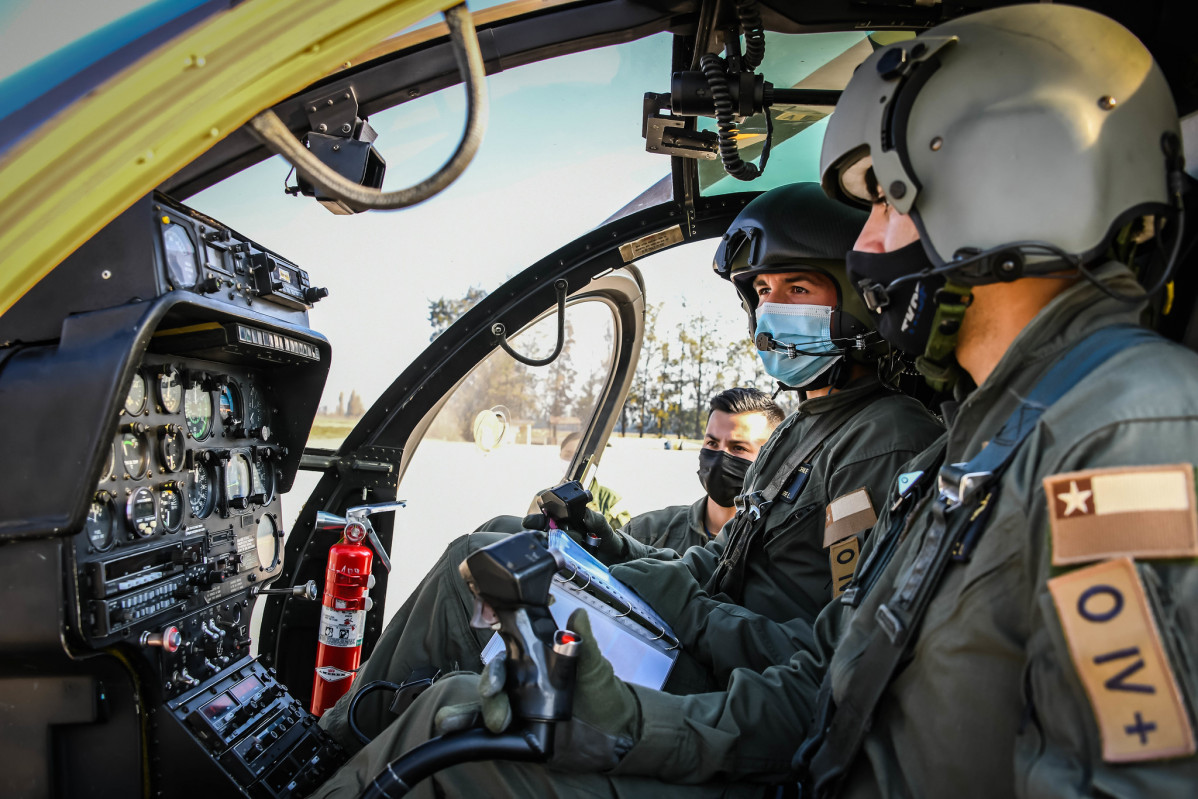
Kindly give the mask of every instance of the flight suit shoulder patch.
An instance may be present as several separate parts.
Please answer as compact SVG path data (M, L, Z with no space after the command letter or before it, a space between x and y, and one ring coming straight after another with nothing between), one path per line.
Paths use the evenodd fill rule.
M854 577L860 554L860 540L858 534L871 528L876 523L877 519L867 488L863 487L836 498L826 506L824 547L829 549L829 564L832 577L832 599L839 597Z
M830 547L829 553L830 567L832 575L832 598L835 599L841 596L855 575L860 553L860 539L855 535L851 535Z
M834 499L826 506L825 523L824 548L828 548L837 542L871 528L878 521L870 498L868 489L863 487Z
M1104 761L1116 763L1134 762L1186 756L1196 753L1193 729L1176 680L1162 646L1159 630L1132 559L1124 557L1076 570L1047 581L1069 647L1071 659L1088 696L1101 736Z
M1189 464L1098 469L1052 475L1043 480L1052 537L1052 561L1054 565L1068 565L1124 556L1143 559L1198 556L1198 512L1195 500L1194 467Z

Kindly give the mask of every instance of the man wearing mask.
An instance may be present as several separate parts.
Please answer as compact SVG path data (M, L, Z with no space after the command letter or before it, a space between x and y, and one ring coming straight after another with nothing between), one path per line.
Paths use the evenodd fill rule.
M664 690L684 695L722 687L735 668L762 670L809 644L816 615L851 579L864 535L870 531L889 485L901 465L932 442L943 428L918 402L889 388L877 377L881 344L857 295L849 289L842 258L867 215L828 200L817 184L799 184L771 190L750 202L736 218L718 248L714 266L718 275L734 284L768 372L786 386L807 394L797 410L779 425L746 472L740 511L712 541L684 552L656 549L611 529L595 511L587 511L587 530L600 538L599 557L614 565L611 574L637 591L674 629L683 647ZM417 656L422 643L388 644L386 631L376 652L392 652L400 673ZM375 762L399 728L394 725L377 739L366 762ZM462 600L451 613L464 621L473 602L461 580L456 581ZM455 568L469 552L457 550L439 568ZM434 629L424 651L436 651L445 633ZM364 775L352 766L344 770L350 783ZM322 723L337 734L336 717ZM371 725L387 719L382 714L369 718ZM358 749L357 741L343 740L350 749ZM329 713L343 713L344 700ZM459 660L459 668L479 667Z
M637 515L620 532L652 547L682 552L710 541L735 514L734 500L741 492L747 470L785 414L772 398L757 389L738 387L717 393L709 401L709 416L699 457L698 476L706 494L690 506L673 506Z
M474 629L468 625L473 599L459 575L458 564L471 552L521 530L520 518L503 516L488 521L479 531L454 540L389 623L371 657L359 669L350 692L324 714L320 723L352 749L361 745L349 729L348 706L355 693L370 682L382 680L398 684L423 680L441 671L481 669L481 652L493 634L490 630ZM671 506L632 517L620 532L655 548L680 552L709 541L735 513L734 499L740 492L746 471L785 414L770 396L756 389L737 387L720 392L709 399L710 411L697 473L706 493L692 505ZM386 708L391 694L378 693L362 702L355 719L365 731L381 729L392 717ZM572 461L581 436L572 432L562 443L563 460Z
M590 725L586 760L572 747L551 762L572 772L503 764L465 765L435 776L442 795L456 795L480 777L514 795L775 795L765 784L804 781L803 796L1188 796L1198 778L1194 725L1198 599L1193 458L1198 450L1198 356L1137 326L1146 295L1127 266L1107 258L1109 244L1132 220L1147 213L1165 219L1163 257L1149 272L1148 292L1165 287L1180 249L1182 168L1178 121L1169 89L1147 50L1125 28L1093 12L1060 4L994 9L937 26L916 39L881 47L856 71L831 118L823 148L824 184L831 194L873 207L849 268L895 344L920 353L932 380L957 379L963 401L951 414L946 438L916 459L891 492L857 579L844 599L820 615L812 648L761 674L737 671L724 692L682 697L625 686L583 645L571 732ZM446 705L442 727L478 680L456 678L425 700ZM435 730L434 713L412 707L409 739L392 741L399 753Z

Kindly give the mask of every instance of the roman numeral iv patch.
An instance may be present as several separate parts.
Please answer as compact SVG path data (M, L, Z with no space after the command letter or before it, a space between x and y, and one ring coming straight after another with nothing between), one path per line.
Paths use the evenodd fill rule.
M1193 730L1182 697L1161 642L1159 631L1134 563L1128 558L1120 558L1073 571L1047 581L1065 634L1073 664L1089 698L1102 739L1103 759L1109 762L1133 762L1187 756L1196 752Z

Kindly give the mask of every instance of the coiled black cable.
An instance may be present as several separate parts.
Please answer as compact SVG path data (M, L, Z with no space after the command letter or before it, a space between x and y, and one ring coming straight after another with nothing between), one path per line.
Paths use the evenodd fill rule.
M760 168L750 162L746 162L740 158L736 136L739 132L736 126L728 77L724 60L714 54L703 54L700 63L701 69L708 83L716 112L719 151L725 171L734 178L745 181L751 181L761 175L768 160L773 129L772 117L766 108L767 132L766 145L762 152Z
M763 24L756 0L737 0L736 7L737 16L745 38L745 52L742 58L742 65L747 71L752 72L760 65L763 59L765 50L765 40Z

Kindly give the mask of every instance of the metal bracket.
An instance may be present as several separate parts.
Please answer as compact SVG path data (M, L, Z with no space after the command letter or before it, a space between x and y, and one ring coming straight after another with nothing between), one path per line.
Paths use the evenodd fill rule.
M312 131L319 133L347 138L352 136L357 125L361 121L358 117L359 107L354 90L350 87L343 89L306 101L304 107ZM373 141L375 137L374 131L370 131L370 138L364 141Z
M646 151L656 153L695 159L714 160L718 155L718 135L713 131L685 130L686 119L669 114L662 116L659 112L668 107L670 100L670 94L646 93L644 99L644 112L642 134L646 141Z

